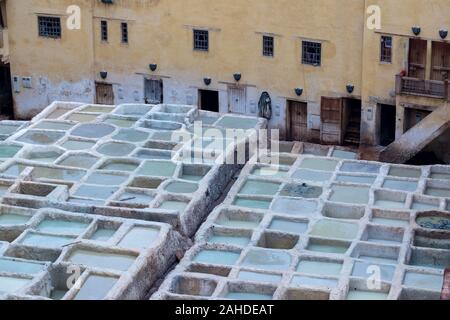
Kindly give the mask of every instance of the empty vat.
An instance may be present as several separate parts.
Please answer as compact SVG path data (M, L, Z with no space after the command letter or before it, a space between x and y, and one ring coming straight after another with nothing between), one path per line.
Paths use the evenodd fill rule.
M11 276L1 275L0 276L0 294L9 294L14 293L31 283L31 280L29 279L20 278Z
M0 158L6 158L8 159L14 157L22 148L21 146L9 145L0 145Z
M392 176L408 178L420 178L422 173L420 169L401 167L392 166L389 170L389 175Z
M75 182L80 180L85 174L85 171L79 170L64 169L48 167L35 167L32 173L33 178L37 179L44 178L44 179L59 180Z
M156 228L135 226L119 241L118 245L121 247L136 249L142 249L150 246L158 237L160 233L160 229Z
M76 264L83 265L88 267L110 269L121 271L127 271L135 261L136 257L131 255L124 254L120 254L105 252L100 252L81 249L78 249L72 252L67 261Z
M250 267L258 269L267 270L285 270L289 269L291 262L291 256L287 253L281 250L254 249L251 249L247 254L242 262L242 266Z
M311 235L326 238L342 239L351 240L355 238L358 233L359 228L358 224L345 222L334 220L330 220L324 219L318 221L313 227L310 233Z
M432 196L441 197L450 198L450 188L429 187L427 187L424 194Z
M229 245L234 245L244 247L248 245L250 241L250 238L245 236L221 235L213 235L212 237L208 239L208 243L222 244Z
M383 188L391 189L396 190L412 192L416 191L416 190L418 186L418 182L416 181L398 180L394 179L386 179L383 184Z
M300 180L305 180L319 182L324 182L329 181L332 177L333 173L331 172L317 171L302 169L297 170L293 173L292 178Z
M332 279L322 278L303 276L294 276L291 282L291 285L296 286L318 287L321 287L329 289L337 287L338 283L338 279Z
M92 148L95 144L95 142L88 141L84 141L72 139L69 139L62 144L61 145L62 147L68 150L86 150Z
M64 160L62 160L58 165L73 167L87 169L91 168L98 160L98 158L94 156L87 154L75 154L67 156Z
M34 262L15 259L12 258L0 257L0 272L13 273L27 274L32 275L38 274L46 269L46 265L43 263Z
M375 181L376 180L376 176L358 176L352 175L338 174L336 178L337 181L350 183L361 184L368 184L372 185Z
M81 123L85 123L92 122L97 119L98 115L94 114L84 113L73 113L67 117L66 116L66 120L79 122Z
M388 296L388 293L371 291L354 290L350 290L348 293L346 300L387 300Z
M163 201L159 207L161 209L170 210L174 210L183 211L188 205L188 203L186 202L181 201L167 200L168 201Z
M380 271L379 275L380 275L382 281L388 282L392 281L396 270L396 266L388 265L374 264L373 262L355 261L351 274L352 276L367 279L372 278L374 274L374 267L379 269L375 269Z
M6 226L11 225L22 225L27 223L31 218L30 216L16 214L2 213L4 214L0 214L0 225Z
M339 150L335 149L332 154L331 156L337 158L351 160L356 160L358 155L357 154L357 153L350 151Z
M351 162L346 162L341 166L340 171L346 172L350 172L367 173L378 174L380 170L381 166L379 165L371 164L367 163Z
M94 232L90 238L90 240L105 242L111 239L116 232L117 231L116 229L104 228L100 227Z
M24 245L36 247L53 248L58 248L69 245L75 241L75 237L52 235L42 234L33 232L29 232L21 239L20 243Z
M173 181L168 184L164 189L169 192L173 193L182 194L188 194L196 192L198 189L198 184L179 181Z
M289 233L302 234L306 232L308 228L308 222L300 222L288 220L280 218L274 218L271 223L269 227L269 229L274 230L281 231Z
M211 250L204 249L199 252L193 259L194 262L206 264L225 265L234 265L240 257L240 253L233 252L229 251L225 251Z
M86 182L90 184L105 185L110 185L115 186L120 185L126 181L127 181L129 177L127 176L106 173L94 172L87 178Z
M126 203L143 204L144 204L148 205L154 198L155 197L142 191L137 191L129 190L124 192L117 198L117 202L118 201Z
M65 134L64 132L54 131L39 131L29 130L26 132L20 137L17 140L25 143L37 145L49 145L53 144L63 137Z
M66 131L71 129L74 125L75 124L67 122L47 121L42 121L40 122L33 127L36 129L42 129L55 130Z
M256 118L249 118L230 116L226 115L228 116L224 116L214 124L217 126L232 129L245 129L245 130L254 128L257 124L259 120Z
M72 235L77 236L84 232L90 224L87 222L83 222L73 221L54 219L49 219L47 218L39 223L36 228L36 230L46 233L61 234Z
M129 172L133 171L137 169L139 165L135 163L125 161L115 160L110 162L109 162L102 165L99 169L103 170L120 171Z
M329 200L331 201L345 203L363 204L367 204L369 200L369 187L359 186L358 187L354 186L334 185L331 187L332 193Z
M81 111L89 113L97 113L106 114L112 112L112 111L114 108L113 107L97 106L88 106L84 108Z
M260 282L273 283L277 283L281 282L282 278L282 276L281 275L273 274L262 273L258 272L246 271L240 271L238 275L238 279L240 280L252 282Z
M126 156L130 154L135 148L135 146L131 144L122 143L114 142L108 142L101 145L97 148L97 152L98 152L104 155L111 156L118 156L116 157Z
M298 184L292 183L294 184L286 184L282 189L280 193L280 195L285 196L299 198L315 199L320 197L321 196L323 192L323 188L306 184L307 183Z
M176 164L170 161L146 161L138 171L137 174L140 175L148 176L163 177L172 177L174 173L177 166Z
M103 186L91 185L83 184L78 188L74 194L74 196L89 198L92 198L105 200L112 196L113 194L119 190L119 188L117 187Z
M281 185L282 184L276 183L268 182L252 180L247 180L239 192L240 194L253 195L266 195L271 196L275 195L278 191Z
M298 265L296 271L300 273L307 274L325 276L339 276L342 270L343 266L342 262L321 261L309 260L301 260Z
M133 143L145 141L148 137L149 133L144 132L133 129L121 129L117 134L113 136L113 139L116 140L120 141L133 142Z
M247 198L240 197L236 197L234 201L233 205L243 207L245 208L262 209L264 210L269 209L272 200L251 199Z
M404 285L408 287L413 288L428 290L434 291L441 292L443 286L443 282L444 278L443 275L429 274L420 273L412 271L406 271L404 281Z
M115 127L110 125L99 123L101 124L83 124L74 129L71 133L72 136L87 138L97 139L102 138L109 135L115 131Z
M308 158L303 160L299 167L305 169L317 170L324 171L328 171L332 172L335 171L336 167L337 167L338 161L329 159L317 158Z
M273 295L262 294L260 293L240 292L229 292L223 297L226 299L235 300L240 301L238 300L243 300L247 301L250 300L257 301L272 300Z

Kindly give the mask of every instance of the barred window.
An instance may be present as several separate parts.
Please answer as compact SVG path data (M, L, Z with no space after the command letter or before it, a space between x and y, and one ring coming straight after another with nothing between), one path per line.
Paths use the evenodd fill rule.
M123 22L122 24L121 22L121 33L122 43L128 43L128 24Z
M272 57L274 56L274 37L270 36L263 36L263 56Z
M38 23L39 35L40 37L51 38L58 39L56 38L61 38L61 21L60 17L40 16L38 16Z
M390 63L392 62L392 37L390 36L381 36L381 45L380 60L381 62Z
M209 49L209 32L205 30L194 30L194 50L204 51L208 51Z
M108 22L106 20L102 20L101 23L101 40L104 41L108 41Z
M322 44L318 42L304 41L302 43L302 63L316 66L320 66L321 64L321 54Z

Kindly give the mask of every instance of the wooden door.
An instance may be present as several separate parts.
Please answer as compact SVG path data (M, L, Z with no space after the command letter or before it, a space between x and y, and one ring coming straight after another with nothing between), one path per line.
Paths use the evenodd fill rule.
M418 39L410 39L409 48L409 59L408 76L414 78L425 79L425 73L427 54L427 41Z
M159 104L163 103L163 80L145 79L145 85L144 83L145 89L145 99L146 103L153 104Z
M114 95L113 88L112 84L100 83L96 83L96 103L99 104L110 105L114 105Z
M288 119L289 135L288 139L291 141L308 141L307 118L307 103L294 101L288 101Z
M321 102L321 144L331 144L342 145L344 136L343 131L343 98L336 98L322 97Z
M246 112L246 92L245 88L237 87L229 87L228 90L229 108L229 112L234 113L241 114L245 114Z
M450 73L450 43L437 42L433 42L432 47L432 61L431 74L430 79L433 80L443 81L449 79Z

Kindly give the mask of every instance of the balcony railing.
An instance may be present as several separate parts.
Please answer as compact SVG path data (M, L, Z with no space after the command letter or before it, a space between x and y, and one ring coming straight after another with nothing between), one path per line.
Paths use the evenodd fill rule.
M449 91L449 81L444 81L428 80L406 77L400 75L396 75L396 94L415 95L429 97L434 98L443 99L450 102Z

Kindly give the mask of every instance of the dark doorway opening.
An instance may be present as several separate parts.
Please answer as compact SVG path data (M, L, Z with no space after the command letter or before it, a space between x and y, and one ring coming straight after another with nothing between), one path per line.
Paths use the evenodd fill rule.
M431 111L418 109L409 108L405 108L405 115L404 132L406 132L418 124L430 114L431 114Z
M287 104L288 107L287 112L288 113L287 118L288 123L287 124L288 133L287 134L287 141L308 141L307 114L307 103L303 102L293 101L288 101Z
M421 152L420 152L406 163L408 165L415 165L419 166L432 165L445 165L446 163L440 159L439 158L434 152L430 151L423 151Z
M209 111L214 112L219 112L219 93L218 91L206 90L199 90L199 106L201 110Z
M396 106L381 104L380 107L381 111L380 118L380 145L385 146L389 145L395 141L396 125Z
M344 144L349 145L353 145L358 146L360 143L361 119L361 109L362 105L361 100L352 98L344 98L344 109L343 124L343 128L345 132L344 137Z
M11 81L11 77L10 68L9 64L2 64L0 61L0 114L4 117L14 119L13 108L13 98Z
M114 97L113 86L112 84L104 83L96 83L96 102L97 104L110 105L114 105Z
M145 95L144 99L146 104L159 104L163 103L164 99L163 94L163 80L159 79L145 79L144 84L144 95Z

